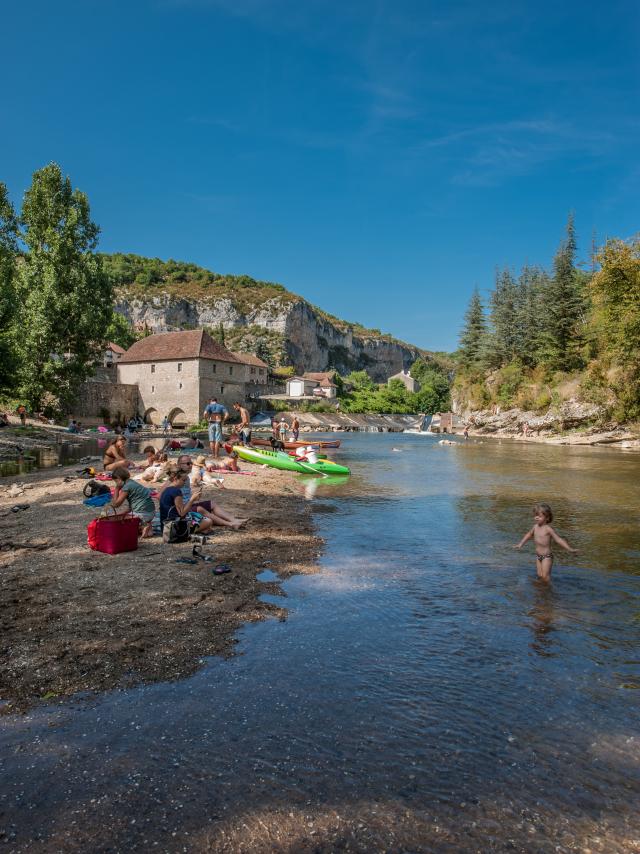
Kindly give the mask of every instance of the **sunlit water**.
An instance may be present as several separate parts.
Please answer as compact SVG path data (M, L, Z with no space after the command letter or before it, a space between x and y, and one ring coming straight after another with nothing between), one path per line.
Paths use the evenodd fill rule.
M295 577L285 584L289 619L248 626L240 632L239 657L211 660L193 678L45 709L1 721L4 783L0 797L10 850L206 850L208 846L252 851L262 824L265 851L288 821L284 850L335 850L322 831L323 817L339 815L354 851L640 851L640 681L638 647L640 639L640 458L610 450L574 449L491 441L439 446L436 439L395 435L348 435L336 457L352 466L353 476L342 484L297 478L301 500L314 500L316 522L327 543L319 575ZM557 529L581 552L578 556L559 554L550 588L536 582L532 549L519 554L511 549L531 524L531 506L538 499L552 504Z

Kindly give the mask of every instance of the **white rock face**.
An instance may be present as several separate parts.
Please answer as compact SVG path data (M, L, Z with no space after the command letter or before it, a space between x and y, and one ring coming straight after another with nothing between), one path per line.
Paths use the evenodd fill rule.
M255 325L283 335L286 351L297 372L306 371L321 371L333 367L343 373L365 369L376 382L383 382L390 376L409 367L421 354L420 349L372 336L354 333L349 327L341 329L315 312L311 306L302 300L282 300L275 298L265 301L243 315L229 299L220 299L215 302L173 298L168 293L146 298L121 298L114 307L135 326L145 325L153 332L173 331L186 328L217 327L222 324L225 329Z

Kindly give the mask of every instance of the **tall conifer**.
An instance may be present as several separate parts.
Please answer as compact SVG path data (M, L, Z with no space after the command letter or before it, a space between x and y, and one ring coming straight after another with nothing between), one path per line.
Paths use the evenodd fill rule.
M553 274L548 283L545 294L543 340L544 357L551 367L558 370L569 371L578 366L580 361L579 349L582 342L581 331L579 327L584 307L580 279L575 268L575 257L577 248L573 214L570 213L566 228L566 235L555 255L553 265Z
M463 367L470 368L479 367L483 352L486 336L486 323L484 309L477 287L472 293L465 316L465 324L460 337L459 343Z

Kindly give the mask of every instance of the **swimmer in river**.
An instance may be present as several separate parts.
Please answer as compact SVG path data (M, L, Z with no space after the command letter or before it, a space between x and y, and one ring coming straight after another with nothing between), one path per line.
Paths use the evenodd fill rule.
M533 538L536 550L536 563L537 575L542 581L549 582L553 565L552 540L563 548L572 553L577 553L577 549L572 548L566 541L555 532L550 523L554 519L550 506L545 503L539 503L534 506L534 527L526 533L520 543L513 547L519 550L529 540Z

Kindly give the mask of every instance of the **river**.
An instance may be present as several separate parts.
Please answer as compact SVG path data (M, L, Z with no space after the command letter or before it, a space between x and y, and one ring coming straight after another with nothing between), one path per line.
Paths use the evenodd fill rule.
M353 476L342 484L298 478L301 500L313 500L318 528L327 541L318 575L294 577L283 585L289 618L247 626L241 632L236 657L209 660L193 678L36 709L23 717L2 717L3 788L0 800L7 851L179 851L427 851L626 852L640 850L640 668L640 458L609 449L573 448L490 440L440 446L436 437L351 433L336 457L352 466ZM555 514L554 525L581 553L559 554L550 587L537 583L531 545L520 554L511 548L531 525L534 501L548 500Z

